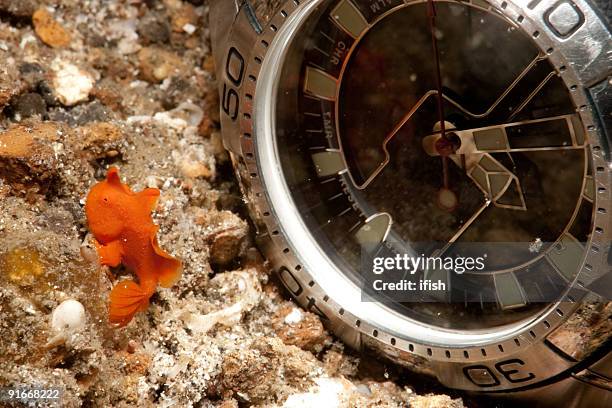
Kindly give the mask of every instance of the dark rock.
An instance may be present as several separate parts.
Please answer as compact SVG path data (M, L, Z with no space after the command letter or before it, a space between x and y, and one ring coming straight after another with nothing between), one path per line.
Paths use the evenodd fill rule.
M176 108L180 103L191 97L195 100L195 91L192 87L191 83L184 79L179 77L173 77L161 101L164 109L169 110Z
M11 15L18 17L30 17L38 7L38 1L34 0L0 0L0 12L5 12Z
M170 28L167 16L156 13L147 13L138 24L137 31L141 38L144 45L155 44L164 44L170 41Z
M42 96L36 93L28 93L18 96L12 105L11 105L13 117L20 120L37 115L44 117L47 112L47 106L45 101Z
M107 78L115 80L120 80L129 78L132 74L131 72L132 68L128 62L121 56L117 55L109 50L116 46L111 44L112 41L107 44L110 49L101 48L95 49L92 53L92 67L97 70L101 71L103 80Z
M87 43L90 45L94 47L104 47L108 45L108 43L107 39L98 33L94 32L90 33L91 32L87 32L86 39L87 37Z
M231 193L221 193L216 203L217 209L221 211L226 211L237 212L243 203L242 196L238 193L233 192Z
M109 120L109 111L103 104L98 101L93 101L92 103L85 105L85 108L79 118L78 124L80 125L92 122L103 122Z
M45 70L42 66L36 63L24 63L19 66L19 72L24 82L27 83L29 88L35 88L39 82L44 81Z
M48 106L57 106L58 102L54 92L50 84L43 80L43 81L39 82L36 89L38 94L40 94Z
M111 115L111 110L98 101L97 100L90 103L77 106L71 109L67 110L63 108L58 108L51 111L49 113L50 118L55 121L68 123L71 126L81 126L93 122L105 122L109 120Z
M45 72L44 68L40 65L41 64L35 63L25 62L19 66L19 72L24 75L33 74L41 74Z

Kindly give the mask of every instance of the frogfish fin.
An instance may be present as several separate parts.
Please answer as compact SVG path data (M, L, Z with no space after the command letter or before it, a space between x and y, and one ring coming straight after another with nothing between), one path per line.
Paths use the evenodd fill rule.
M174 285L180 279L182 272L182 265L180 261L170 255L160 248L155 233L151 237L151 244L156 256L155 263L158 276L158 281L161 286L168 288Z
M122 242L119 240L112 241L106 245L100 243L94 239L94 244L97 250L100 262L103 265L108 265L114 267L118 266L121 262L122 256Z
M107 170L106 182L111 186L119 189L126 193L131 194L132 190L126 184L122 183L119 175L119 171L117 167L112 166Z
M155 188L146 188L137 194L139 200L143 202L144 206L150 211L154 210L157 204L158 199L160 195L160 191Z
M145 310L148 306L150 297L153 293L148 293L132 280L127 280L119 282L112 290L110 294L109 321L112 323L122 327L128 324L137 312Z
M121 184L120 178L119 175L119 171L117 167L113 166L111 166L108 170L107 172L106 181L110 184L116 185Z

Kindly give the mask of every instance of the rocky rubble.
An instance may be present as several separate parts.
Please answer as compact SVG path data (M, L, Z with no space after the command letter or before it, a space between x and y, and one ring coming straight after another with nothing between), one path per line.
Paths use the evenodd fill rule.
M252 235L218 130L218 99L210 51L206 1L30 0L0 2L0 386L36 385L63 389L61 407L123 407L132 406L229 407L248 406L411 406L461 407L462 401L444 395L420 396L398 378L373 378L360 370L360 356L351 353L327 332L317 316L298 308L275 283L265 262L254 247ZM108 293L116 280L130 273L123 268L100 267L87 228L82 205L90 187L104 176L109 165L119 166L123 180L133 188L158 187L162 193L154 214L161 246L184 262L183 277L173 288L157 290L147 311L139 314L125 329L113 329L107 322Z

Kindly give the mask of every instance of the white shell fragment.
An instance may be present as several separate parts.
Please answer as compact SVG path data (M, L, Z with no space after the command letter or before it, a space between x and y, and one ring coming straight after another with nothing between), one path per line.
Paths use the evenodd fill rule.
M302 321L303 315L303 314L298 308L294 307L290 313L285 316L284 322L287 324L291 325L296 324Z
M58 59L52 63L52 68L54 72L53 87L58 98L61 103L66 106L72 106L80 102L88 99L89 95L93 88L94 84L94 80L91 75L74 65Z
M229 272L223 275L232 276L233 279L237 279L237 284L242 294L241 300L229 306L217 311L206 314L193 313L185 310L180 316L189 329L196 333L205 334L217 324L229 327L239 323L245 313L251 310L254 306L258 304L261 296L261 287L257 279L253 273L241 272Z
M192 24L188 23L182 27L182 29L183 31L190 35L192 35L197 29L197 27Z
M344 406L344 402L349 400L350 394L357 390L353 384L344 378L334 378L320 377L313 380L317 384L306 392L290 395L282 406L282 408L316 407L321 406L332 408Z
M231 306L221 310L204 315L196 314L186 314L182 316L189 329L196 333L207 333L214 326L218 323L227 326L231 326L240 322L244 309L244 305L241 301Z
M79 302L73 299L68 299L59 304L53 311L51 319L52 337L46 345L50 347L69 342L72 336L85 326L86 317L83 305Z
M85 322L85 311L83 305L79 302L73 299L68 299L63 302L53 311L52 318L52 328L55 330L68 330L72 331L83 327Z

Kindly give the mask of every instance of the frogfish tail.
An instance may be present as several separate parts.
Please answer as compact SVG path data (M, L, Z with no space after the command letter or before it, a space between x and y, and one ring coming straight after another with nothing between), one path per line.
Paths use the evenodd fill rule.
M127 280L119 282L112 290L110 294L109 321L119 327L127 325L136 313L140 311L146 310L149 304L149 299L153 292L148 292L144 290L136 283L132 280Z

